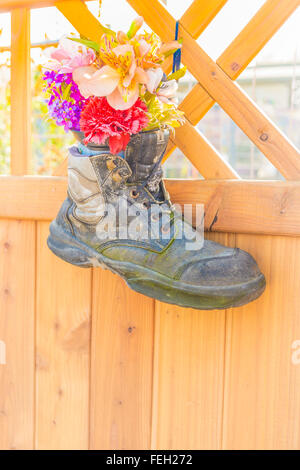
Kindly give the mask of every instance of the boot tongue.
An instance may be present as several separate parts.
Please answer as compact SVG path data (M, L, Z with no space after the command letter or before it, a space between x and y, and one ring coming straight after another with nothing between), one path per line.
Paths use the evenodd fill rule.
M165 150L168 142L169 134L169 130L155 130L157 131L144 132L134 135L131 139L125 151L125 159L130 167L132 172L132 174L128 180L128 183L144 184L146 180L150 180L145 184L149 185L149 189L152 193L151 187L155 190L154 186L158 186L162 176L162 169L156 168L160 158Z

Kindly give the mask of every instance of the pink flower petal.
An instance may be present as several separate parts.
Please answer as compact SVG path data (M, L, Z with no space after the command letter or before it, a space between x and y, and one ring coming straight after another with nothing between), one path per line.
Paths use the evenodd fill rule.
M135 79L138 83L143 84L147 84L148 80L148 76L146 72L140 67L137 67L135 73Z
M58 61L59 65L58 70L64 73L68 70L68 72L72 72L75 68L80 67L87 66L91 64L95 61L96 57L95 52L91 49L87 48L79 43L73 41L66 38L62 38L59 43L58 48L54 49L52 48L50 52L50 57Z
M118 88L118 86L108 97L107 95L107 100L110 106L115 109L118 110L126 110L133 106L137 100L139 96L139 92L138 85L134 91L133 89L133 93L128 98L127 102L125 102Z
M139 42L139 53L141 57L145 56L149 51L151 49L151 45L144 40L145 39L140 39Z
M105 66L100 69L96 69L90 66L91 67L82 67L78 68L73 71L73 79L77 84L82 95L86 98L93 96L98 96L98 97L110 95L114 91L118 84L119 80L119 74L115 70L108 66Z
M154 92L160 83L163 76L163 70L160 68L151 68L146 72L148 77L148 81L147 86L149 92L152 93Z
M96 67L92 66L83 66L85 67L80 67L75 69L73 72L73 80L78 84L83 81L85 81L91 78L94 73L98 70Z
M171 80L171 81L164 82L158 91L157 94L169 98L174 98L178 89L178 85L176 81L175 80Z
M126 54L127 52L131 52L134 58L134 47L129 44L123 44L118 46L117 46L113 48L113 52L118 56L122 55L122 56Z
M131 65L129 70L123 81L123 85L124 87L128 87L130 85L133 78L134 77L137 66L135 60Z
M60 61L70 58L69 54L65 50L58 48L51 52L51 58Z
M167 43L162 44L159 50L160 55L161 54L164 54L172 50L180 49L183 46L178 41L174 40Z

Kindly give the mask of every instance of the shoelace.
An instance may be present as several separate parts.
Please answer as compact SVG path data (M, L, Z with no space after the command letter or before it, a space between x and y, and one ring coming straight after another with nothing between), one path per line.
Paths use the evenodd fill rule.
M163 177L163 171L161 165L161 163L167 149L165 149L151 171L147 178L141 183L137 185L137 191L146 187L148 188L152 195L155 201L149 201L150 205L148 208L150 208L152 204L156 204L158 202L157 199L159 195L160 189L160 183ZM168 224L162 225L161 230L165 233L169 232L174 219L174 214L172 206L169 201L165 201L168 205L168 209L162 210L159 214L159 218L161 218L163 214L171 215L170 219Z

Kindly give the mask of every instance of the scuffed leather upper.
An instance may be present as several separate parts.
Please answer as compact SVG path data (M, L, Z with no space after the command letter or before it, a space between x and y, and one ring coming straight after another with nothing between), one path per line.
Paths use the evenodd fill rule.
M125 158L110 154L108 149L101 149L102 155L82 156L75 147L71 149L69 160L69 180L68 197L63 205L57 218L58 223L60 223L78 239L89 245L107 257L115 260L126 261L150 268L173 279L181 280L187 283L197 284L201 278L201 284L217 285L235 282L243 282L255 277L259 271L253 258L243 251L226 247L211 241L206 241L200 250L186 251L186 238L179 239L175 236L187 224L173 208L163 183L159 182L159 191L155 195L151 189L151 182L147 181L166 147L169 133L161 130L149 133L141 133L132 138L125 152ZM162 205L172 218L168 235L162 233L161 226L158 239L142 238L135 240L126 238L120 239L112 232L108 238L99 238L99 229L105 231L110 225L109 215L104 210L108 204L116 205L120 198L129 201L133 208L140 211L143 223L151 231L149 227L149 210L152 205ZM122 229L121 223L117 226L117 231Z

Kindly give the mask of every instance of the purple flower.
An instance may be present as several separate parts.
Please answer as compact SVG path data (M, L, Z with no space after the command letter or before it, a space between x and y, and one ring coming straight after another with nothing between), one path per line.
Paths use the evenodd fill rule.
M63 126L66 131L70 129L80 130L79 123L82 109L86 101L86 100L81 94L76 84L72 78L72 73L66 73L62 74L54 71L45 71L43 78L45 85L44 91L49 95L46 101L48 106L49 114L55 121L58 126Z

